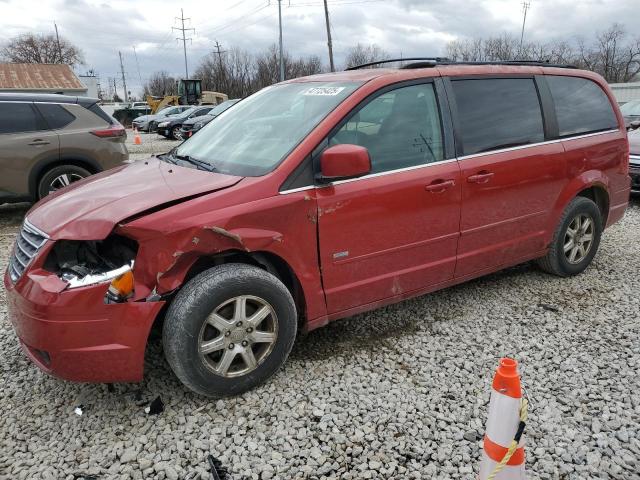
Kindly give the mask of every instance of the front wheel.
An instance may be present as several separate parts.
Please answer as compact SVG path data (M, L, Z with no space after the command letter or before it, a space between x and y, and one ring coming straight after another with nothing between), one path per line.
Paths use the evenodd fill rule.
M592 261L598 249L603 229L602 215L597 205L590 199L583 197L576 197L569 203L562 216L551 243L550 248L546 256L538 260L539 266L547 272L564 277L578 274L585 270Z
M171 130L171 137L175 140L182 140L181 126L174 126Z
M206 271L191 279L178 293L168 309L163 330L163 343L166 358L177 377L189 388L199 394L215 397L236 395L265 382L285 363L296 337L297 319L295 304L289 291L281 281L269 273L256 267L242 264L225 264Z

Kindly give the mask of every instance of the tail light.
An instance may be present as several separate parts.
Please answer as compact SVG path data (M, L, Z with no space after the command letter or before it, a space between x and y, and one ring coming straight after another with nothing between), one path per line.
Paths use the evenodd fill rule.
M89 132L98 137L103 138L126 137L126 131L122 125L114 124L105 129L93 130Z

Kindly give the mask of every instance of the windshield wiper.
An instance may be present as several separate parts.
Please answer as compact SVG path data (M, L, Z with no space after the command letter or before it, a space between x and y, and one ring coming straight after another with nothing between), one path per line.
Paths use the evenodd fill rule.
M207 171L212 172L216 170L214 166L204 161L195 158L188 155L180 155L175 153L171 155L177 159L190 163L195 166Z

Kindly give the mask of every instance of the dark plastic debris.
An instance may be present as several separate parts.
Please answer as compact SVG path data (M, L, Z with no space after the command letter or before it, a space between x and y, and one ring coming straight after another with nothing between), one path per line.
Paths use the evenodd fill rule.
M164 410L164 404L161 399L159 395L152 401L148 407L146 407L145 412L149 414L150 415L157 415L163 412Z
M553 305L544 303L541 303L537 305L545 310L555 312L559 312L560 310L558 307Z
M221 462L210 454L209 454L207 458L210 466L211 475L213 480L231 480L231 476L226 468L222 466Z

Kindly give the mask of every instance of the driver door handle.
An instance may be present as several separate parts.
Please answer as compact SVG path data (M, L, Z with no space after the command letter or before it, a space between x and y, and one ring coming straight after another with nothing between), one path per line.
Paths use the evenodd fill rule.
M29 143L29 145L34 146L47 145L51 143L47 141L40 139L36 139Z
M451 179L450 180L439 179L435 180L425 187L426 190L433 193L438 193L443 192L449 188L453 187L455 185L455 181Z
M489 181L494 175L494 174L495 173L484 170L468 177L467 180L470 183L485 183Z

